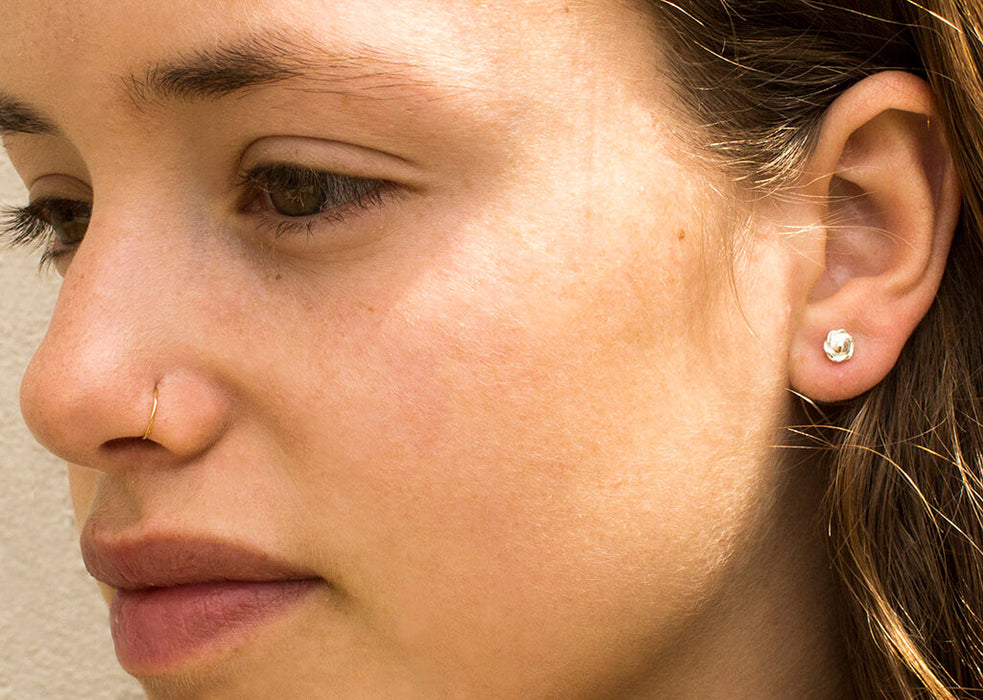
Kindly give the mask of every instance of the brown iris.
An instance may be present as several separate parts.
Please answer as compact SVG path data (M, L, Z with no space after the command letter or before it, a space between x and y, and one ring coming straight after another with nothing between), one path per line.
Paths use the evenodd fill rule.
M324 189L320 182L304 177L305 173L301 172L295 174L285 183L278 183L274 186L269 188L268 193L271 204L278 213L285 216L296 217L310 216L318 213L326 207L326 199Z
M257 185L265 194L272 209L282 217L297 218L308 217L354 204L366 205L379 190L380 182L376 180L283 165L269 167L260 167L248 174L247 179Z
M91 215L91 206L87 203L69 200L54 199L44 202L42 206L42 217L50 226L57 239L58 244L64 246L70 246L81 242L86 234Z

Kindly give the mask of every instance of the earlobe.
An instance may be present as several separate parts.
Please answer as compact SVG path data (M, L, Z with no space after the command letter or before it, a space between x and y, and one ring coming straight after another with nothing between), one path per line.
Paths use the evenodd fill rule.
M890 371L912 331L930 307L940 283L960 208L960 188L944 136L939 129L931 90L921 79L907 73L885 72L866 79L846 91L830 108L797 195L798 221L815 233L812 256L805 260L798 321L792 336L789 371L792 389L818 401L834 401L852 398L872 388ZM840 330L852 338L852 354L828 353L830 332Z

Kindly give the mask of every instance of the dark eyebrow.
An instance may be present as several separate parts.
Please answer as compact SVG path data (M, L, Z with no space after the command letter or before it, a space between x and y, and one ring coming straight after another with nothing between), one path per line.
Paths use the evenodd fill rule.
M267 31L249 35L225 44L201 48L186 54L154 62L141 71L118 78L125 99L141 111L168 101L192 101L217 99L259 87L296 79L304 79L304 90L376 99L410 88L435 88L434 82L421 77L426 72L407 55L361 46L342 52L325 46L296 32ZM0 91L0 135L19 134L60 134L58 126L38 110ZM453 90L455 86L445 84L444 89Z
M408 57L366 48L341 54L301 35L278 32L267 32L248 36L228 44L199 49L174 59L155 62L140 73L121 78L124 91L129 100L139 108L168 100L189 101L216 99L254 88L299 78L321 83L325 92L364 93L385 88L418 87L427 83L411 76L418 68ZM346 90L339 89L339 83L348 83Z
M59 133L57 126L31 107L0 91L0 135L18 133L24 134L51 135Z

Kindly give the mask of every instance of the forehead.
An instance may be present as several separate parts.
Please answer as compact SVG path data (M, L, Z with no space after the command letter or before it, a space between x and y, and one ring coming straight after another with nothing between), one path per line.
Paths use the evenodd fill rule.
M88 182L123 165L135 167L192 154L199 146L226 141L238 147L274 132L354 143L418 160L421 146L481 133L486 136L550 130L574 140L589 138L595 112L624 115L644 127L653 117L678 125L672 99L658 70L658 42L651 19L635 1L609 0L475 2L458 0L247 0L218 4L189 0L153 4L139 0L0 0L0 7L11 17L0 24L0 130L16 164L29 158L39 172L71 158L72 172ZM41 116L61 137L38 149L4 130L4 105L29 108L12 117ZM228 72L230 58L253 84L223 99L228 85L242 78ZM252 60L257 52L273 59L260 66ZM637 147L631 128L621 132ZM195 87L204 65L207 81ZM231 146L221 157L234 157Z
M385 79L389 68L414 69L423 81L492 88L488 81L529 82L549 83L552 74L566 75L562 63L582 64L588 55L593 65L610 57L630 55L648 32L642 13L613 0L477 2L454 0L282 0L274 3L258 0L211 3L177 0L166 3L148 3L143 0L79 0L69 3L58 0L2 0L4 21L0 27L0 90L20 92L24 89L69 91L83 79L93 88L118 88L120 81L142 80L155 65L205 50L246 45L257 35L291 40L283 43L307 49L327 67L376 58L364 64ZM544 67L548 61L554 70L536 72L531 66Z
M127 101L140 108L162 93L174 65L217 63L216 58L224 56L223 66L238 65L239 70L251 73L254 80L321 64L326 69L335 68L340 78L360 57L376 59L366 62L366 69L381 75L389 68L402 67L406 73L424 58L434 74L455 75L455 65L431 50L397 18L410 7L404 2L370 22L367 3L282 2L278 3L239 2L216 4L179 1L172 3L82 1L78 2L5 2L5 20L0 30L0 91L15 98L28 97L41 102L54 95L60 103L70 99L82 88L102 102L115 95L122 108ZM439 28L430 23L429 27L453 44L456 28L442 15ZM249 57L265 55L270 59L264 67Z

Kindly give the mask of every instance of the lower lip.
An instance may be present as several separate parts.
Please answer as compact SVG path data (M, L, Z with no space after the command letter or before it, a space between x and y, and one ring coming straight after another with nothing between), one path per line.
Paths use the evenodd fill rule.
M232 646L252 629L295 608L301 600L320 586L318 580L290 580L266 582L211 582L142 590L120 590L116 592L110 609L112 632L118 659L127 671L136 674L165 670Z

